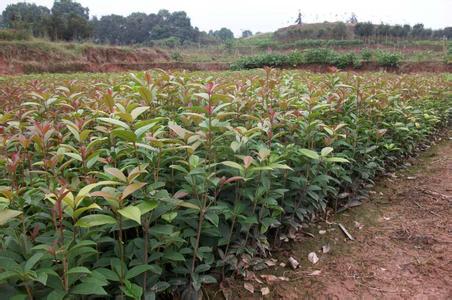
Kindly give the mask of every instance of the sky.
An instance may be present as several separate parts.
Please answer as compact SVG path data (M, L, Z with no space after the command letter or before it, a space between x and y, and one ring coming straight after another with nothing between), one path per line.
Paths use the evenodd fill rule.
M133 12L157 13L161 9L167 9L171 11L185 10L191 19L193 25L204 31L215 30L225 27L230 28L237 37L244 30L250 30L254 32L270 32L294 23L300 9L303 16L303 22L310 23L328 21L344 21L350 17L353 11L357 16L359 21L370 21L378 24L382 22L392 24L410 24L423 23L426 28L437 29L452 26L452 0L380 0L376 1L356 0L315 0L303 1L279 0L275 1L257 0L229 0L225 1L213 0L78 0L84 7L89 7L91 16L99 16L111 14L127 15ZM28 2L46 6L50 8L54 0L26 0ZM0 12L9 4L25 1L0 0Z

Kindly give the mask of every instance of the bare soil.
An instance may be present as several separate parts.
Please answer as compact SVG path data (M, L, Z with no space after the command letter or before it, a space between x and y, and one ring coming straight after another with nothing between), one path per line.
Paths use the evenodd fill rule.
M443 138L441 142L420 155L417 159L409 159L406 163L406 168L379 181L371 192L370 199L363 204L310 226L305 229L306 233L296 232L296 242L288 242L275 252L276 266L265 270L248 274L248 280L238 279L228 281L222 284L224 292L216 294L220 298L227 294L227 299L452 299L452 227L451 223L452 179L452 130L447 137ZM291 256L298 260L302 266L294 270L278 265L285 262ZM309 252L316 252L320 262L313 264L307 260ZM337 226L342 223L355 240L349 240ZM255 290L253 294L244 289L244 283L251 284ZM328 244L331 250L324 254L321 248ZM261 288L269 288L269 294L262 296ZM264 275L275 275L270 280Z

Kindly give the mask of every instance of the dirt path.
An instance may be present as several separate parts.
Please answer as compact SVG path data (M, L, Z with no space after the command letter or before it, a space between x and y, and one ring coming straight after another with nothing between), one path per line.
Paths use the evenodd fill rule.
M275 255L279 262L287 262L287 257L292 256L300 261L301 267L293 271L286 267L276 267L255 273L257 280L248 281L255 287L254 295L245 290L235 282L231 287L238 293L230 299L257 299L262 298L261 288L269 287L270 292L264 299L452 299L452 227L451 223L452 185L452 131L442 142L421 154L418 159L407 162L408 168L379 181L370 196L370 201L330 218L327 223L323 222L312 225L306 229L314 238L297 232L297 242L285 244ZM348 240L338 227L337 223L342 223L356 240ZM314 250L320 259L316 264L310 263L307 258ZM328 244L331 249L328 253L323 253L321 247ZM283 277L269 279L260 275L270 274Z

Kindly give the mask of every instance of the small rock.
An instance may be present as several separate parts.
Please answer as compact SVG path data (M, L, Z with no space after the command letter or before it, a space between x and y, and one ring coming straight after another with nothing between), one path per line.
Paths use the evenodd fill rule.
M266 260L265 263L267 266L271 267L276 265L277 261L276 259L268 259L270 260Z
M323 245L322 248L322 252L325 254L329 252L331 248L329 244L325 245Z
M314 271L308 275L312 276L317 276L321 274L321 270L316 270Z
M413 176L408 176L407 179L410 180L414 180L417 178Z
M290 256L288 261L292 268L294 269L298 268L299 264L299 263L295 258L291 257Z
M250 293L254 294L254 287L251 283L245 282L244 284L244 288L250 292Z
M262 289L261 287L261 292L262 296L265 296L270 294L270 291L268 287L263 287Z
M286 264L282 262L280 263L280 267L284 267L282 268L286 267Z
M319 260L319 259L316 253L314 252L312 252L308 254L308 259L311 263L316 264Z
M356 221L354 221L354 223L355 227L359 229L360 231L364 226L364 225Z
M322 235L326 234L326 230L321 230L320 229L319 234Z

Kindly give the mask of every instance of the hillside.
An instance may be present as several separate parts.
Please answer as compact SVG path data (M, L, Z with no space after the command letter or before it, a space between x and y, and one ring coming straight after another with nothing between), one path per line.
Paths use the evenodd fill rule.
M301 39L315 39L319 38L326 39L351 39L355 38L354 29L355 25L346 23L338 22L325 22L321 23L317 23L297 25L293 25L286 27L278 29L274 34L274 39L281 41L293 41Z
M163 50L152 48L139 48L107 46L102 46L91 44L67 43L54 43L38 40L32 41L0 41L0 74L32 73L33 72L59 72L82 71L112 71L128 69L138 64L151 64L168 62L170 58Z

